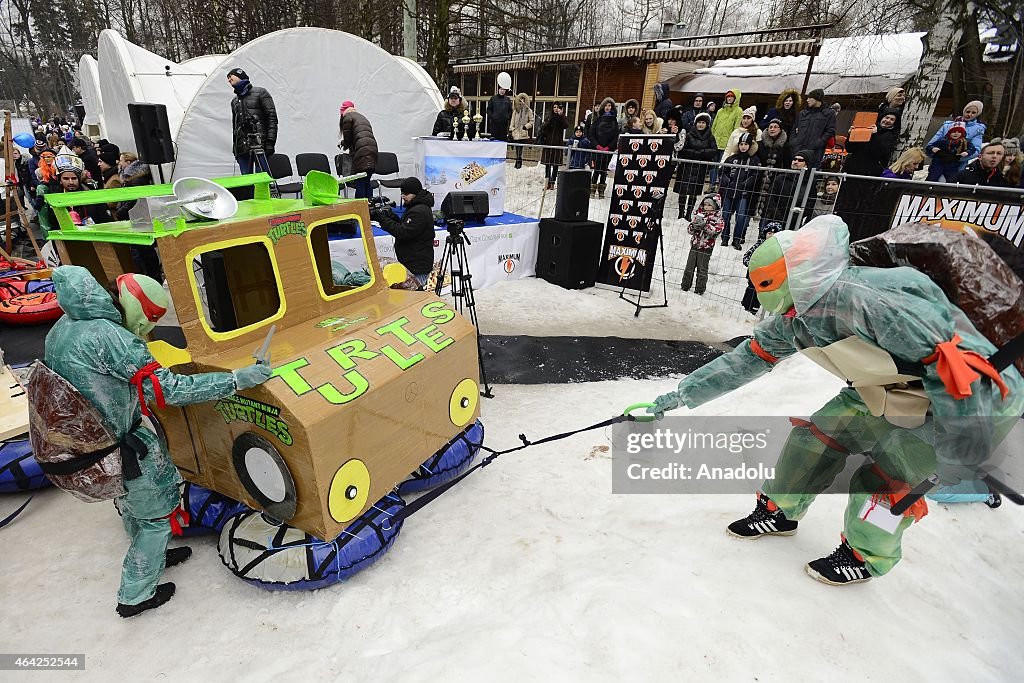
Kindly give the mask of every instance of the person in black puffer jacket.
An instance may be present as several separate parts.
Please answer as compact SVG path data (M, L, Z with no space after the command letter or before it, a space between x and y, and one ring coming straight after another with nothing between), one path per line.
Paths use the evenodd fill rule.
M602 101L597 114L593 119L588 136L595 150L616 152L619 133L619 126L615 106L615 101L609 97L605 97ZM606 187L607 171L611 158L611 154L605 153L592 155L594 167L592 176L591 197L596 193L603 199Z
M278 117L273 99L265 88L252 86L245 71L239 68L235 68L228 72L227 79L236 94L231 103L233 139L232 150L242 174L251 173L255 165L252 158L250 133L258 133L261 137L264 154L268 158L274 154L278 131ZM261 159L260 164L265 172L269 173L269 169Z
M692 129L689 133L684 133L684 143L678 154L682 161L677 171L675 190L679 195L679 218L687 217L691 215L697 199L702 194L704 182L710 167L703 164L686 163L688 160L709 162L717 160L719 152L716 141L711 131L711 116L702 111L695 117Z
M759 172L760 160L757 155L757 143L751 133L742 133L739 138L737 153L724 160L720 173L720 193L723 199L723 215L724 228L721 234L721 242L723 246L729 244L730 222L732 215L736 213L736 222L732 243L734 249L741 250L750 216L749 206L759 182L760 176Z
M435 234L432 209L434 202L433 194L424 189L419 179L415 177L409 177L402 181L400 189L406 211L403 217L399 218L388 209L375 208L372 213L372 218L379 223L380 227L395 238L395 252L399 262L413 274L422 289L425 285L434 266L434 256L433 245Z
M499 87L496 94L490 98L486 108L488 127L492 139L504 141L508 141L509 127L512 116L513 105L507 89Z
M809 151L813 156L808 161L809 168L818 168L828 141L835 135L836 113L832 108L822 108L824 93L822 89L815 89L808 93L805 107L797 116L796 123L789 141L790 147L795 150Z
M898 132L895 127L898 120L897 112L889 109L873 129L871 140L864 142L847 142L848 156L843 168L844 172L851 175L856 175L880 177L885 169L890 164L892 155L898 142Z
M340 108L339 128L341 137L341 147L347 150L352 157L352 173L366 173L366 177L357 181L353 184L356 200L361 198L368 199L371 195L371 177L377 164L378 156L378 148L371 125L367 118L356 110L355 105L350 101L344 101Z

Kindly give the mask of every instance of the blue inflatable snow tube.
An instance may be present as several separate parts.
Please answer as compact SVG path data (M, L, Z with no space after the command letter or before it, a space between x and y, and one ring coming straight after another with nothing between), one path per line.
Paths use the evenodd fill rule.
M218 547L221 560L230 571L248 583L266 590L289 591L314 590L339 583L372 564L391 547L403 524L391 519L406 505L399 495L392 492L379 501L356 520L334 540L325 543L289 525L271 519L256 511L244 512L231 517L222 529Z
M27 435L22 437L0 442L0 493L14 493L34 490L53 485L43 473L39 465L33 456L30 442Z
M399 484L398 491L403 495L418 492L441 485L455 478L467 470L479 451L484 439L484 427L478 419L474 424L423 463L409 478Z
M250 510L249 506L216 492L190 482L186 482L182 494L182 508L187 511L190 517L189 525L183 528L183 536L188 537L221 532L228 519L235 515Z

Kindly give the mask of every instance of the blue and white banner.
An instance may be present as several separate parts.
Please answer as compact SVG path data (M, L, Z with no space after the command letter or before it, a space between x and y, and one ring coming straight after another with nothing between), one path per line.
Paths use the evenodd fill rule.
M434 209L439 210L446 195L453 191L483 191L489 194L489 216L501 216L504 212L506 143L501 141L481 140L457 141L433 137L417 139L415 175L423 182L424 188L433 193L435 200Z

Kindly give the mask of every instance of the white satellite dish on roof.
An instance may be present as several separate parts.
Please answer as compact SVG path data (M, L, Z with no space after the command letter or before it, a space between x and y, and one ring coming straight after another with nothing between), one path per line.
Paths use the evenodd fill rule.
M224 187L204 178L192 177L185 177L174 182L173 189L175 200L168 205L180 206L186 213L200 219L223 220L234 216L238 209L237 199Z

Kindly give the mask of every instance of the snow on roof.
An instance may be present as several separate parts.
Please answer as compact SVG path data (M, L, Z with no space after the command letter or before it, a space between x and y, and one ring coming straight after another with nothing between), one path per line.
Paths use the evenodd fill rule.
M1017 52L1019 44L1016 40L1009 40L1010 36L1006 34L999 36L997 28L988 28L982 30L979 35L981 41L984 46L983 53L983 61L987 63L1004 63L1010 61Z
M819 87L834 95L882 92L895 85L902 85L916 72L922 52L922 33L908 33L846 37L823 40L820 54L814 59L809 89ZM699 69L688 79L683 75L673 89L686 90L723 91L734 86L745 92L776 93L788 87L799 88L807 71L809 57L781 57L729 59L717 60L708 67Z

